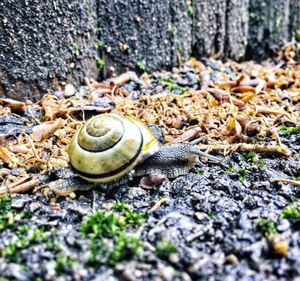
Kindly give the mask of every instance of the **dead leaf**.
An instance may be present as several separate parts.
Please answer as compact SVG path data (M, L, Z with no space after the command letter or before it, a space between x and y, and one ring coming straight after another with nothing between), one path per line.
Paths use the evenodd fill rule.
M32 139L37 142L41 141L42 139L46 139L50 136L53 135L56 130L62 127L63 123L63 120L59 118L54 121L48 121L34 127L31 136Z
M15 113L20 115L24 114L26 107L26 103L24 102L17 101L12 99L0 98L0 102L4 104L4 106L5 106L9 107L12 113Z

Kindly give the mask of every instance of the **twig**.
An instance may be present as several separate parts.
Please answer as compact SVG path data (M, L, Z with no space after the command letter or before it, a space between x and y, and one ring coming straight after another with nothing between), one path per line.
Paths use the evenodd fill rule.
M167 198L162 198L154 204L154 206L147 212L153 212L157 210L162 206L160 205L167 204L168 204L170 200Z
M0 195L2 195L10 193L16 193L25 192L31 189L36 186L39 182L39 180L38 179L33 177L34 176L30 176L19 180L10 185L2 187L0 190ZM31 178L31 180L27 181L27 180ZM20 183L22 184L19 184Z
M300 181L290 179L282 178L274 178L270 180L273 182L281 182L288 183L298 186L300 186Z
M204 150L209 152L213 151L223 153L226 155L233 151L245 152L249 152L253 151L255 152L262 153L277 154L285 156L291 156L292 152L286 147L277 145L263 144L253 144L243 143L239 143L237 144L228 144L206 145L196 145L200 150Z

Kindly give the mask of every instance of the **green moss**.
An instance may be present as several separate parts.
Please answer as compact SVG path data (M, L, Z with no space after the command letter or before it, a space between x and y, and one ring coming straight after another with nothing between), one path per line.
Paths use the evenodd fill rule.
M259 161L257 165L257 166L259 169L263 169L266 165L266 162L262 161Z
M208 214L209 217L212 218L215 216L215 212L213 211L209 211Z
M103 69L105 65L105 61L101 58L97 58L96 61L96 65L99 71Z
M75 58L78 58L80 55L80 49L78 45L79 44L73 43L72 46L72 51Z
M194 11L193 12L193 7L189 5L188 8L188 15L191 17L193 17Z
M8 213L11 209L11 205L12 199L10 196L6 195L4 196L0 196L0 215L4 215Z
M111 208L121 213L125 220L126 225L138 226L146 221L147 214L146 212L140 213L136 212L132 209L126 204L122 201L119 201Z
M96 47L100 49L104 47L104 42L100 40L95 44Z
M58 275L60 275L63 273L68 273L77 263L78 265L78 260L75 259L65 255L61 254L58 254L56 258L55 270Z
M172 241L168 240L164 241L160 241L156 243L155 248L155 253L158 257L163 258L168 258L171 254L176 252L177 251L176 247Z
M204 171L202 170L194 170L193 172L194 174L203 175L204 173Z
M256 163L258 161L258 157L256 152L252 151L251 152L243 153L242 154L244 158L247 162Z
M233 173L235 173L239 174L239 179L242 183L250 173L248 169L247 168L238 166L237 169L235 166L231 166L227 171Z
M141 241L137 237L129 236L128 236L124 233L122 233L116 241L115 245L110 255L108 260L111 265L114 265L123 260L131 257L134 255L139 254L142 250L142 246Z
M102 264L114 265L119 262L135 255L142 250L142 245L139 239L133 235L131 235L129 231L145 222L146 214L144 213L137 213L122 201L120 201L113 205L112 210L114 211L105 212L97 210L95 214L89 215L81 225L80 230L83 237L89 239L90 251L90 258L88 264L98 266Z
M21 221L21 219L28 218L30 213L26 212L21 212L16 210L11 207L11 203L12 199L10 196L0 196L0 232L5 229L9 228L13 229L17 227L17 222Z
M145 59L140 59L142 60L138 60L136 63L137 68L142 71L146 71L147 67L147 64Z
M166 30L166 31L171 34L173 38L175 38L177 34L177 28L175 27L171 27Z
M175 81L172 78L168 77L161 77L160 80L161 80L163 85L167 86L167 88L169 91L173 91L176 90L180 92L180 94L184 94L187 90L187 89L177 85Z
M28 231L25 233L23 229L21 232L17 232L18 238L14 241L9 243L6 248L2 249L0 249L0 256L4 257L7 260L11 262L19 262L21 257L20 255L22 250L27 248L34 244L41 243L47 241L48 237L48 236L44 231L43 229L36 229L32 231Z
M257 227L260 232L261 232L263 236L265 236L276 233L277 231L276 223L272 220L268 219L265 219L261 218L257 223Z
M297 42L300 42L300 27L299 29L295 31L295 38Z
M249 174L250 173L249 170L243 167L238 167L237 171L239 175L239 179L242 183L244 181Z
M280 218L283 219L287 219L293 222L300 222L300 204L299 204L294 207L290 206L286 207L282 212Z
M287 136L295 134L299 136L297 137L300 137L300 126L298 127L289 127L282 125L278 127L279 131L281 132L283 136Z
M92 239L101 237L112 238L117 235L121 232L125 230L124 229L126 225L125 221L120 217L113 213L105 213L99 210L97 210L95 214L88 216L84 223L81 224L80 231L84 237L91 238L93 238Z

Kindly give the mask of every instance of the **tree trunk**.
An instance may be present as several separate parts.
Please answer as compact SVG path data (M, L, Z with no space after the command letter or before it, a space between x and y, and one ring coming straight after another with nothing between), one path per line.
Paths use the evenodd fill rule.
M91 0L79 1L47 0L43 1L33 0L16 1L12 0L1 0L0 7L0 95L17 99L38 99L49 89L57 88L67 82L80 85L85 77L97 78L99 74L105 77L130 69L140 72L172 68L191 55L198 57L215 55L223 58L228 57L236 60L249 59L263 59L269 56L271 50L292 39L296 30L300 28L300 2L296 0L215 0L195 0L191 1L181 0L172 1L138 0Z

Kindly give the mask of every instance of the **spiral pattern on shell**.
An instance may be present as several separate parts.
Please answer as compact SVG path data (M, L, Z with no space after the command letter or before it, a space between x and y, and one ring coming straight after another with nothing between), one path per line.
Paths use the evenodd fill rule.
M104 183L113 181L118 179L134 168L137 164L155 153L159 149L158 142L150 130L141 122L133 118L114 113L110 113L93 117L75 133L69 147L69 156L71 164L78 174L78 175L87 180L93 182L100 182Z

